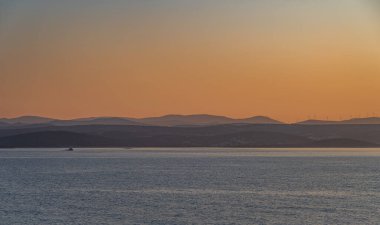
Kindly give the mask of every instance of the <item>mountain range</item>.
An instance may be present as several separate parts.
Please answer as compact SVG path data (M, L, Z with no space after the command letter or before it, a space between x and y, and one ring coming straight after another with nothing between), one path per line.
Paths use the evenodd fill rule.
M308 120L296 123L298 124L311 125L315 125L337 124L380 124L380 117L370 117L366 118L355 118L347 120L338 121L320 120Z
M32 116L7 119L0 119L0 148L31 147L325 147L380 147L380 118L361 118L342 121L330 121L310 120L289 125L267 117L260 116L243 119L234 119L222 116L206 115L166 115L168 116L144 118L99 117L64 120Z
M63 120L36 116L25 116L14 118L4 118L0 119L0 127L37 126L35 125L43 126L47 125L62 126L91 125L125 125L148 126L207 126L229 124L286 124L282 122L265 116L257 116L241 119L235 119L223 116L201 114L196 115L167 115L159 117L139 118L117 117L101 117L83 118L67 120ZM367 118L355 118L348 120L339 121L317 120L309 120L296 123L302 125L310 125L355 124L380 124L380 117L371 117Z
M91 125L59 126L49 125L39 126L17 127L4 128L0 129L0 148L31 147L380 147L380 125L373 124L369 125L354 124L322 125L276 124L225 124L223 125L201 126L162 126L118 125Z
M228 117L202 114L197 115L168 115L160 117L139 118L117 117L101 117L83 118L68 120L63 120L33 116L26 116L8 119L6 118L0 119L0 126L15 126L38 125L72 126L77 125L123 125L168 126L202 126L226 124L236 124L240 123L249 124L282 124L282 122L272 119L268 117L260 116L242 119L233 119Z

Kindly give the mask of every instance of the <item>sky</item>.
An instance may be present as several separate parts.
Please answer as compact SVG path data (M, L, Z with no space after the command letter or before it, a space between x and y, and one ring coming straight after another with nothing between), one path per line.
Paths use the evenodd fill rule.
M229 0L27 0L0 0L0 117L13 117L25 115L38 115L65 119L81 117L102 116L146 117L168 114L216 114L239 118L262 115L289 122L311 119L345 119L353 117L380 116L380 4L375 0Z

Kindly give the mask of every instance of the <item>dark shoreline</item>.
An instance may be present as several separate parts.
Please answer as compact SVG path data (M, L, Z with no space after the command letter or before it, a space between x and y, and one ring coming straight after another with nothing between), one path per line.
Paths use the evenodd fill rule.
M380 147L380 125L266 125L226 125L195 127L178 127L111 125L58 126L53 126L18 128L0 129L0 148L67 148L71 147L76 148L80 147L95 148L101 147L112 148L166 147L179 148L183 147L234 148L373 148Z

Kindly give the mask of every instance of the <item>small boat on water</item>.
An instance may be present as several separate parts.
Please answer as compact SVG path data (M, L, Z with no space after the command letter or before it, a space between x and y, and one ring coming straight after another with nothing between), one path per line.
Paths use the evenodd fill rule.
M66 151L74 151L74 149L70 147L71 148L66 149Z

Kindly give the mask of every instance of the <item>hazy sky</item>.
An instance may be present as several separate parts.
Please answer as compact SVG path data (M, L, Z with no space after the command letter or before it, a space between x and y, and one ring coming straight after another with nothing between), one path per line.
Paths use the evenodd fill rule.
M124 116L141 117L168 114L188 114L203 113L242 117L265 115L287 121L301 120L310 117L335 119L380 114L380 4L375 0L207 0L9 0L0 0L0 117L10 117L28 114L65 118L96 116Z

